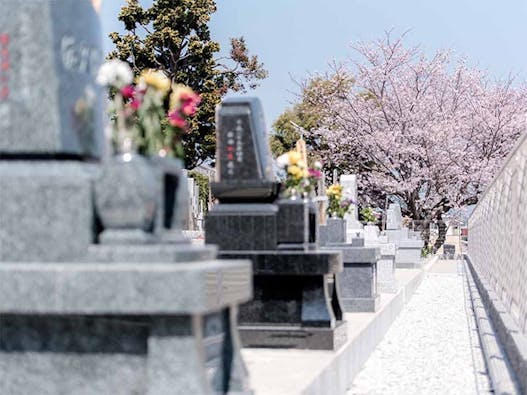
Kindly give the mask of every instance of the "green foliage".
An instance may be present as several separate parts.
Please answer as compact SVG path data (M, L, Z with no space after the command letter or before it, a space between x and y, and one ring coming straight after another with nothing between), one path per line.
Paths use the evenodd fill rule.
M207 176L200 173L196 171L188 171L188 177L194 179L197 184L199 188L199 199L205 212L208 211L209 193L209 179Z
M421 250L421 257L425 258L434 253L434 247L431 245L427 246L426 244Z
M215 0L155 0L151 8L143 8L137 0L127 0L127 5L123 6L118 18L124 25L126 32L122 35L116 32L109 34L116 47L107 58L128 61L137 76L144 69L154 69L161 70L174 82L188 85L203 98L197 114L190 122L189 132L183 138L186 168L194 168L205 160L214 158L215 148L214 119L216 106L228 91L244 92L257 86L257 81L267 77L267 73L256 56L249 56L244 37L231 39L230 57L220 59L214 58L220 52L220 45L211 39L208 25L212 13L216 11Z

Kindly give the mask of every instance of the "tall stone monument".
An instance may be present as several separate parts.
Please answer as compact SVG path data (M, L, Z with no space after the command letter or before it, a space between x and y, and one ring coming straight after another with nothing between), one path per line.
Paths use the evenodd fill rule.
M357 204L353 204L351 210L345 215L347 234L347 241L351 242L352 238L358 235L362 235L363 231L363 227L359 220L359 215L358 208ZM340 183L343 187L344 195L349 198L353 199L354 203L358 201L357 184L357 179L356 175L340 175Z
M338 251L321 251L317 249L318 233L317 208L313 203L302 199L278 199L279 186L271 171L271 160L261 104L256 98L226 99L217 109L217 180L211 185L213 194L220 200L208 213L205 224L206 242L220 245L220 257L227 259L251 259L253 266L254 300L241 306L239 314L239 328L243 345L250 347L268 347L322 349L338 349L346 342L347 331L340 307L338 283L334 276L343 269L341 255Z
M193 246L181 240L177 223L181 217L176 211L187 208L178 165L136 156L101 164L103 135L101 125L100 95L94 83L95 72L101 59L99 22L90 0L0 0L0 285L0 394L18 395L27 394L198 394L251 393L241 355L235 320L237 305L250 299L252 290L250 261L216 260L216 247ZM132 240L149 240L143 244Z

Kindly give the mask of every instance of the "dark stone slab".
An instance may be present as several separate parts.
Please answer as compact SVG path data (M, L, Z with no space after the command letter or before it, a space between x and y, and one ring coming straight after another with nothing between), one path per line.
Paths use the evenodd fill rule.
M212 194L222 202L272 202L277 196L279 191L278 184L273 174L273 165L270 153L267 132L265 127L263 111L259 100L255 98L231 98L223 101L217 111L217 145L216 160L217 182L211 184Z
M267 204L219 204L214 206L207 214L205 222L205 239L207 243L218 245L220 250L274 250L277 245L277 217L278 209L275 205Z
M2 55L0 73L0 157L30 158L35 157L63 157L100 158L103 152L104 140L102 122L102 105L100 88L95 84L95 77L103 58L99 19L90 0L53 0L7 1L3 0L0 9L0 51Z
M347 327L348 323L344 321L339 321L334 329L322 328L283 327L271 327L238 325L239 330L242 343L245 347L256 348L282 348L299 349L322 350L338 350L347 342Z
M40 394L47 395L80 393L85 394L147 394L175 393L188 394L229 393L249 394L246 372L240 357L233 310L227 308L215 313L193 317L188 315L164 316L44 316L0 315L0 368L2 372L1 393L13 395L24 394ZM203 369L191 368L205 364Z
M325 225L321 225L319 228L319 242L322 247L331 243L346 243L346 220L339 218L328 218Z
M250 259L253 264L253 275L259 275L307 276L321 274L334 274L343 270L341 251L334 249L333 250L315 251L219 251L219 259Z
M313 202L301 199L296 200L288 199L281 199L277 202L278 208L278 216L277 220L278 232L278 248L290 250L293 249L299 249L303 250L316 248L318 240L318 220L317 216L318 212Z

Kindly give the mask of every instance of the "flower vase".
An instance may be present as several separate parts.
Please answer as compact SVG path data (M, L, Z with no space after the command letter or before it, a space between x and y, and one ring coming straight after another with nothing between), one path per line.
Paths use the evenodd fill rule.
M95 201L96 211L104 230L99 236L99 243L106 244L149 243L155 241L154 232L156 213L158 206L156 195L155 174L148 159L136 153L130 132L122 132L123 138L118 142L117 153L106 161L102 166L100 173L95 182Z

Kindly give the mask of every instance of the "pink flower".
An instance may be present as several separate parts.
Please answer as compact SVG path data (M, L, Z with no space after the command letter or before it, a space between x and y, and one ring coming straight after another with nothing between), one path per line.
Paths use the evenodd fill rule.
M142 103L140 99L136 98L133 98L131 102L130 101L130 105L134 110L138 110L140 107Z
M135 88L131 85L127 85L122 88L121 87L121 92L122 96L126 99L130 99L134 97L135 93Z
M316 170L316 169L309 168L308 170L309 176L316 179L320 179L322 176L322 174L320 170Z
M201 97L198 94L185 92L181 94L181 110L184 114L188 116L192 116L196 113L198 105L199 105L201 101Z
M173 111L168 114L169 123L172 125L181 129L185 129L187 125L186 121L185 120L178 111Z

